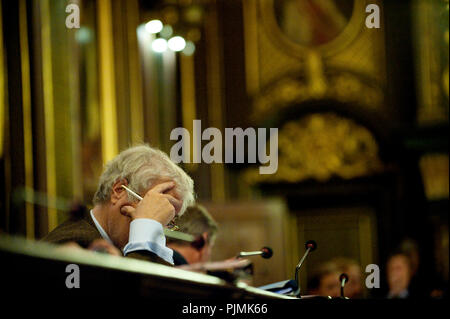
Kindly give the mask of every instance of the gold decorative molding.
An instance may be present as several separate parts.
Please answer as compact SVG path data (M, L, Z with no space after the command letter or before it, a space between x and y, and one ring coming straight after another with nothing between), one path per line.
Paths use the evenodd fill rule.
M269 37L259 23L258 32L258 38L255 40L252 39L247 41L253 41L257 42L256 46L258 47L257 52L257 56L247 58L257 61L258 69L257 78L259 82L257 84L259 90L252 93L255 95L264 90L264 87L276 80L288 74L305 72L305 61L289 55L282 51L281 48L275 46L271 41Z
M117 117L115 90L114 65L113 34L112 21L112 9L110 0L99 0L97 4L98 33L99 45L99 60L100 96L101 117L102 139L102 150L103 162L105 163L114 157L118 152Z
M181 54L179 58L180 64L181 88L182 117L183 127L187 129L193 135L193 120L197 119L195 87L195 65L194 56L188 56ZM200 151L193 147L200 148L200 145L191 145L190 140L185 140L185 147L190 148L190 155L195 153ZM191 172L196 170L198 167L198 163L191 163L191 158L185 165L186 169Z
M385 36L383 22L383 18L381 19L381 29L368 29L363 26L362 30L351 43L348 43L346 47L332 56L326 57L325 60L328 66L338 69L343 69L367 76L377 82L384 86L386 82L386 58L385 54L386 50L385 45ZM377 1L373 1L373 3L377 3L382 9L382 5Z
M252 95L258 92L259 88L259 69L257 55L258 57L258 46L256 40L258 36L258 20L256 0L248 0L242 1L244 21L244 34L246 41L244 41L245 49L246 86L248 94ZM248 40L253 38L253 41Z
M249 183L253 184L262 182L271 183L287 182L292 183L312 179L324 181L336 176L346 179L375 174L383 170L383 165L378 155L378 146L376 140L369 130L350 119L339 116L333 113L314 113L305 116L295 121L289 121L281 127L279 134L279 167L277 173L270 175L260 175L258 169L251 168L244 172L244 177Z
M8 81L5 81L6 76L5 65L4 49L3 42L3 31L2 4L0 1L0 158L3 157L4 149L4 144L5 136L4 132L6 125L5 126L6 118L6 94L5 85Z
M312 91L306 93L309 95L318 94L325 85L324 81L318 81L320 73L310 71L320 64L323 71L322 79L327 80L326 74L329 69L345 70L377 82L380 87L384 86L386 77L385 62L384 27L375 30L365 28L364 23L366 15L365 6L369 3L377 3L382 9L382 3L378 0L369 1L359 0L354 1L352 14L345 28L332 40L325 44L317 46L308 46L293 42L284 35L276 21L273 8L274 0L264 1L255 1L249 0L243 5L244 17L247 92L253 97L258 95L273 83L283 78L298 74L303 74Z
M126 21L127 23L126 28L127 32L128 52L129 76L130 100L131 135L131 140L133 144L144 142L144 125L145 127L143 112L143 102L142 98L143 94L142 85L142 75L139 68L142 62L139 57L138 44L136 29L139 23L139 4L137 0L125 0L126 12Z
M349 103L361 106L371 110L379 108L384 99L384 94L381 88L362 81L357 75L347 72L338 73L326 74L327 85L325 90L315 91L310 88L310 84L301 78L285 77L280 80L270 87L263 91L263 93L255 98L251 118L255 121L259 121L267 117L268 115L283 109L309 101L322 99L331 100L342 103Z
M306 65L308 82L309 88L308 90L310 95L314 97L321 97L326 92L327 88L327 80L324 73L324 68L322 58L318 52L314 50L310 50L306 55L306 59L307 61Z
M426 154L421 157L419 164L421 170L426 197L431 200L449 199L449 158L448 154Z
M207 58L207 86L208 118L209 116L211 126L221 129L223 129L224 110L223 107L224 102L222 95L222 74L223 74L220 61L222 60L220 46L220 42L218 36L219 32L217 8L216 1L214 1L214 7L206 17L205 26L205 30L206 44L209 51ZM210 165L211 179L211 197L213 201L222 201L226 199L225 174L224 165L221 163L217 163Z
M45 137L46 159L46 177L47 189L46 189L49 201L53 198L57 198L56 179L56 156L55 133L55 126L53 77L52 54L50 8L50 0L44 0L40 2L41 15L42 59L43 93L43 99L45 119ZM58 222L57 210L51 205L49 205L48 212L48 230L49 232L57 226Z
M24 153L25 187L32 189L34 188L33 165L33 152L32 129L31 93L30 74L29 48L28 39L27 10L25 0L20 0L19 5L19 20L21 68L22 99L23 121L24 147ZM30 239L34 239L35 235L34 208L33 204L29 203L25 203L26 221L26 237Z
M448 80L449 76L448 69L449 52L448 31L448 1L441 0L437 1L419 0L414 0L415 5L413 12L415 45L416 57L417 89L418 100L417 121L419 125L426 125L444 123L448 123L449 108L448 107ZM440 27L446 23L446 30ZM445 11L447 16L445 20L443 16Z
M4 46L3 29L3 2L0 1L0 157L3 161L4 165L3 167L4 179L2 182L3 190L6 194L11 194L11 182L12 178L11 169L11 157L9 149L10 138L9 127L9 112L8 89L7 85L8 81L7 67L6 54ZM3 204L5 227L4 231L9 232L10 228L11 213L10 204L10 200L7 195Z
M274 0L267 0L265 1L259 1L260 6L259 6L262 24L265 30L275 45L280 47L286 53L299 58L303 58L306 52L313 49L319 52L322 56L326 57L334 55L339 51L340 51L355 39L356 35L360 32L365 20L365 11L366 1L362 0L355 0L353 6L353 11L349 21L342 31L332 40L327 43L313 47L299 44L288 38L280 28L276 20L274 6Z

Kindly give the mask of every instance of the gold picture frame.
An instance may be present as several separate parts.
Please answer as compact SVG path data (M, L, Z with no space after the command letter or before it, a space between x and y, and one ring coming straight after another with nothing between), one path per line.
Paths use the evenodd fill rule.
M342 50L355 39L364 24L366 1L364 0L354 0L352 14L347 24L344 28L333 40L318 46L309 46L300 44L293 41L281 30L276 18L274 10L274 0L265 0L259 2L259 12L261 16L262 24L267 34L275 44L279 46L283 52L298 58L304 57L306 53L312 50L316 51L324 57L331 56Z

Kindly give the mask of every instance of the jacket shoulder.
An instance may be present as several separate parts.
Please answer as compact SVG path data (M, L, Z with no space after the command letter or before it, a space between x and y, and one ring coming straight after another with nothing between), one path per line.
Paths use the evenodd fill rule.
M88 215L81 218L71 218L63 223L57 227L46 236L42 240L47 242L56 244L60 244L68 242L76 242L81 246L86 248L92 241L98 238L102 238L100 234L93 223L88 220L89 216Z

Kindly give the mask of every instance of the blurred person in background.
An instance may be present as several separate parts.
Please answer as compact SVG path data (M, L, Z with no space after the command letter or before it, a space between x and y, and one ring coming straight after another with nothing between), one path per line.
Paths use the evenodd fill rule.
M389 258L386 265L387 279L389 290L387 298L392 299L403 299L410 298L411 294L409 288L413 272L410 258L404 253L399 251L393 253Z
M411 276L413 276L417 274L419 269L420 261L419 248L417 243L413 240L409 238L406 238L400 243L399 250L403 253L408 257L410 261L411 271Z
M308 294L313 295L325 296L336 297L340 297L340 288L339 277L341 273L339 269L335 263L331 262L326 262L319 267L308 282Z
M398 250L400 252L408 258L410 266L410 281L408 286L409 298L440 298L444 297L445 287L446 286L442 279L431 269L424 269L421 263L421 256L419 246L417 242L410 238L404 238L400 244Z
M349 279L345 286L344 295L349 298L354 299L361 298L363 295L362 278L361 267L357 261L355 260L343 257L337 257L331 260L331 262L334 263L340 272L347 274Z
M167 246L173 250L174 265L194 264L195 263L206 262L210 259L212 247L213 247L218 228L217 223L204 207L200 205L195 205L187 208L186 213L176 220L180 231L194 236L196 239L193 243L169 238L167 240Z

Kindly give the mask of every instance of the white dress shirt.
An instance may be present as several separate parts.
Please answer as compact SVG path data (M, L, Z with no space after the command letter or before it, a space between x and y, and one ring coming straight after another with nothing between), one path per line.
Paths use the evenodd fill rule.
M129 237L129 241L122 251L125 256L130 252L142 250L146 250L154 253L169 263L173 264L173 250L167 247L166 246L166 239L164 235L162 224L154 220L145 218L140 218L133 220L130 224ZM97 221L91 209L90 213L96 227L103 238L112 244L112 242L108 235Z

